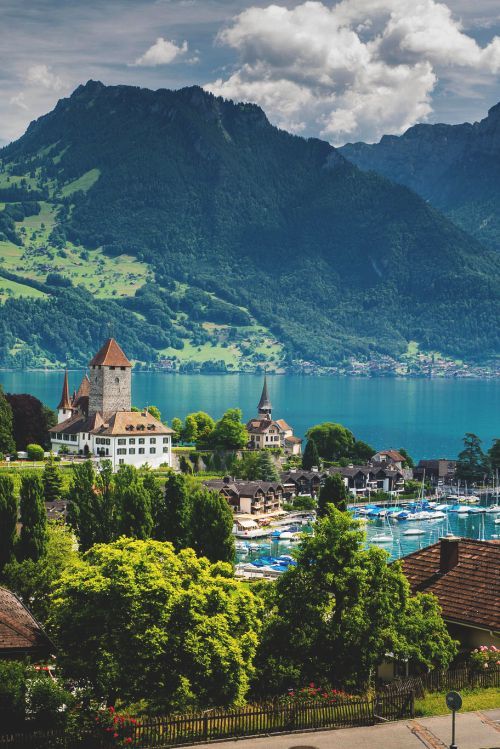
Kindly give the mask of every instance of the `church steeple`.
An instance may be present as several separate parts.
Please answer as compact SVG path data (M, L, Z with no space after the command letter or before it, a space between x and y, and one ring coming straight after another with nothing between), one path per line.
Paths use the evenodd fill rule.
M263 388L260 400L258 406L258 411L259 415L267 419L271 420L272 412L272 405L269 397L267 385L267 377L265 374Z
M71 415L71 402L69 394L68 371L65 371L61 398L57 408L58 410L58 415L59 423L68 419Z

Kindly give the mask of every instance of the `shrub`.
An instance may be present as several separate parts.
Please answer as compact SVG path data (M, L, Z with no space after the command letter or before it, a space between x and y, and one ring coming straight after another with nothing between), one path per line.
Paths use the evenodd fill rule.
M43 447L37 444L34 443L27 445L27 449L28 459L34 461L40 461L44 459L44 451Z
M483 645L473 650L470 655L470 663L474 669L481 670L500 667L500 649L493 645L489 646Z

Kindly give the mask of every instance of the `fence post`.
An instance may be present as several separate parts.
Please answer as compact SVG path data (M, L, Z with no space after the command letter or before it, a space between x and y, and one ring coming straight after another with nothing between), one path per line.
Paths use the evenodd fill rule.
M413 718L415 717L415 691L411 689L410 696L410 717Z
M203 715L203 739L205 742L208 741L208 713L205 711Z

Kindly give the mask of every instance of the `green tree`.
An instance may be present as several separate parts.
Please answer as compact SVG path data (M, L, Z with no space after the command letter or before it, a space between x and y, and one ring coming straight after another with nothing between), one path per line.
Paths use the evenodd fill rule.
M172 436L172 440L174 444L178 443L180 441L183 427L182 422L178 417L173 417L171 427L174 432Z
M320 458L317 447L316 443L313 439L309 439L306 444L306 446L302 458L302 469L309 471L314 467L320 468Z
M9 475L0 474L0 574L8 562L9 562L13 555L16 537L16 528L18 516L18 507L17 500L14 493L14 484L12 479Z
M133 466L127 465L121 465L115 477L113 491L117 517L118 535L124 535L132 538L145 539L150 537L153 526L150 495L143 485L141 473Z
M248 480L250 481L258 479L258 467L259 455L258 451L248 451L243 453L239 459L235 457L231 460L229 469L232 475L233 475L237 478Z
M365 442L361 440L356 440L350 454L350 462L357 464L365 464L370 461L373 456L376 452L374 448Z
M192 496L191 503L191 514L189 543L199 556L205 556L212 562L224 561L233 563L234 559L235 548L232 530L233 526L233 515L227 501L220 493L199 488Z
M160 421L161 421L161 413L158 407L157 407L153 405L149 405L148 407L147 405L147 410L151 415L154 418Z
M351 431L339 423L326 422L309 429L306 434L307 438L315 442L319 456L326 460L337 461L344 457L349 458L354 447L355 439Z
M460 480L471 484L482 481L485 471L485 456L481 446L482 441L478 436L472 433L466 433L463 440L464 448L458 455L456 470L456 477Z
M3 577L8 588L14 591L30 609L38 620L45 624L48 618L50 609L50 596L54 590L54 586L65 568L76 561L77 553L73 547L74 543L72 533L67 526L52 523L47 526L47 542L44 554L36 561L29 559L19 562L13 558L5 567Z
M170 541L177 551L188 546L191 510L190 494L186 477L172 471L167 474L162 501L154 505L154 524L153 537L161 541Z
M44 502L43 485L40 475L33 473L21 476L20 499L20 512L21 530L19 539L16 549L16 555L19 560L31 559L36 562L45 553L47 544L47 517Z
M80 549L84 551L96 543L107 543L113 539L116 531L117 515L112 480L112 467L110 461L103 461L97 475L90 460L73 466L73 474L68 493L68 520L78 537Z
M44 457L44 451L43 447L35 443L27 444L26 452L27 450L28 459L32 461L43 461Z
M44 500L47 502L60 500L62 495L62 473L55 461L52 452L49 458L45 464L42 475L42 479L44 491Z
M413 468L415 465L414 461L407 451L403 448L399 448L399 452L405 459L403 466L409 468Z
M214 429L211 435L211 443L214 447L226 450L237 450L245 447L248 443L248 433L245 426L242 422L242 413L240 409L234 408L227 410L219 421L217 421Z
M291 687L301 686L313 681L322 685L364 687L371 682L377 666L389 651L402 658L411 657L413 663L430 667L447 667L457 651L438 612L437 600L428 596L411 598L409 586L399 562L388 565L388 554L379 548L364 549L364 533L350 516L330 505L325 516L316 523L314 536L305 539L297 555L297 567L283 574L274 585L266 590L267 606L264 631L256 661L256 692L262 694L281 694ZM433 609L428 617L427 608Z
M488 459L491 472L494 476L496 471L500 471L500 439L493 439L493 442L488 452Z
M202 449L208 446L210 441L210 438L215 426L215 422L213 418L205 412L200 411L190 414L187 418L195 422L194 437L193 441L195 441L198 449Z
M232 567L221 563L212 564L206 559L198 559L190 548L175 554L171 544L122 538L111 544L95 546L63 573L54 593L51 627L59 646L58 659L69 678L90 682L97 693L113 701L118 699L127 703L147 699L149 710L168 711L215 705L241 704L248 688L262 613L260 600L232 576Z
M0 453L7 454L15 451L15 444L13 436L13 420L12 409L5 396L2 386L0 384Z
M197 438L197 423L193 415L191 414L186 416L182 430L181 437L183 442L191 443L195 443Z
M321 486L318 498L318 516L324 516L328 511L328 504L332 504L339 510L343 512L347 511L347 501L349 494L348 489L345 484L342 476L338 473L333 473L325 478L323 485Z
M273 482L279 481L279 475L271 454L268 450L265 449L258 451L257 464L257 478L262 481Z

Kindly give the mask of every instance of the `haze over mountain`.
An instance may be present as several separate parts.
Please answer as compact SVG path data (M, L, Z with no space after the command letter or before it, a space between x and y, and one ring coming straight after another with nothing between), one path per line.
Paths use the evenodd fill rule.
M3 349L4 361L22 341L36 347L49 358L83 363L100 339L111 315L129 355L144 360L155 353L203 341L215 325L231 325L237 329L263 325L285 348L286 358L333 364L351 355L369 357L375 352L402 355L411 339L423 348L472 359L484 359L499 350L499 293L495 279L500 267L500 256L486 249L406 188L360 170L324 141L295 137L270 125L263 111L255 105L231 103L194 87L174 91L105 85L90 81L32 124L22 138L1 150L0 199L5 202L0 249L7 259L0 272L14 283L35 283L40 298L9 298L0 309L0 321L10 342ZM107 291L105 277L93 287L95 267L103 274L112 262L114 275L129 256L136 258L135 275ZM64 276L87 286L87 291L65 286ZM31 235L36 207L45 219Z
M500 103L489 110L487 117L479 122L456 125L436 124L421 124L413 126L401 136L385 135L377 144L349 143L339 149L344 156L363 170L372 170L394 181L409 187L446 214L459 226L493 249L500 250Z

